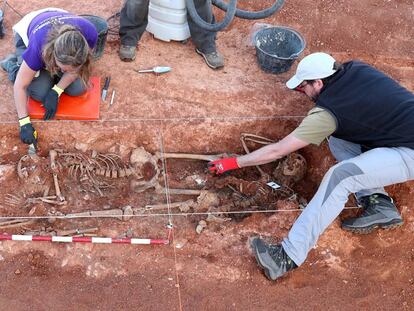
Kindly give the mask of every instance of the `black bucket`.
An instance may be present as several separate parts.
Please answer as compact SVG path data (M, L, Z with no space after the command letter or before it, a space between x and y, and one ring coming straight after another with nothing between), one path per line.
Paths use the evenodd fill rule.
M108 31L108 24L106 20L98 16L90 15L85 15L79 15L81 16L89 21L94 25L96 29L98 34L98 38L97 43L93 51L93 55L95 60L96 60L102 57L104 50L106 42Z
M305 49L305 39L296 31L288 27L277 26L265 28L257 32L255 36L256 56L261 69L267 72L275 74L282 73L288 71L293 63Z

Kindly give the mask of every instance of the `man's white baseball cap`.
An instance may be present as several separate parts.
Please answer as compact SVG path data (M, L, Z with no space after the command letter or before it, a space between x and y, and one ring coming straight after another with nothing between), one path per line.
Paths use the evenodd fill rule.
M287 81L286 86L290 89L294 89L300 85L303 81L308 80L322 79L332 75L337 71L334 69L335 59L328 54L321 52L316 52L308 55L301 60L298 65L295 74L292 78Z

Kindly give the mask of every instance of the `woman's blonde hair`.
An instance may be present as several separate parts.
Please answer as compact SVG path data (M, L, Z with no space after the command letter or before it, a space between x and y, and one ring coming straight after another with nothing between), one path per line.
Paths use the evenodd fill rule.
M54 25L49 32L46 43L43 48L42 55L47 70L53 75L58 74L60 70L56 62L57 61L65 65L70 65L74 67L79 67L78 74L82 82L87 86L90 76L92 55L87 41L80 31L75 26L64 24Z

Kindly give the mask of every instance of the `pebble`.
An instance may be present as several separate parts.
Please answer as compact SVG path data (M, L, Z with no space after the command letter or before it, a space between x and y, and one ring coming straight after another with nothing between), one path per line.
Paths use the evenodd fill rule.
M185 239L180 240L176 241L175 246L178 250L179 249L183 248L188 241Z
M21 272L18 268L17 271L16 269L14 273L17 275L20 275L21 273Z
M132 207L128 205L129 206L126 206L122 208L123 212L123 218L122 216L123 221L127 221L127 220L131 219L131 215L133 215L133 211Z
M199 224L199 226L198 224L195 230L197 234L201 234L202 230L203 232L204 227Z

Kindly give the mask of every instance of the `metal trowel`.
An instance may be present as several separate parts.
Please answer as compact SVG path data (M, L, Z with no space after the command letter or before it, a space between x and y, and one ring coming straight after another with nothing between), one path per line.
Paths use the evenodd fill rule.
M134 70L137 71L139 73L145 73L152 72L156 74L161 74L166 73L171 71L171 67L161 66L157 66L150 69Z
M29 145L28 150L28 155L31 156L31 157L36 155L37 151L37 144L33 143Z

